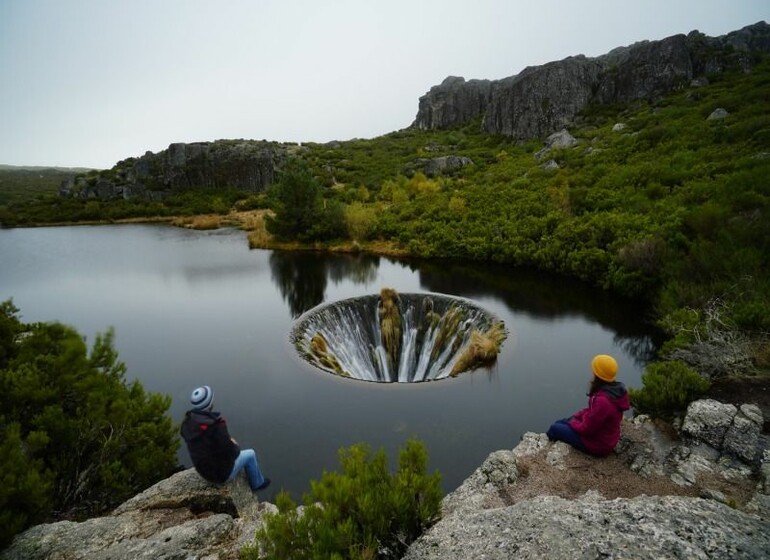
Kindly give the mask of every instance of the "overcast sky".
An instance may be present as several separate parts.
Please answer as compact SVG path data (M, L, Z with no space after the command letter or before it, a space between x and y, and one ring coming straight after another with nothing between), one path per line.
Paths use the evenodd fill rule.
M596 57L616 47L698 30L714 37L770 17L770 0L553 0L545 2L510 0L203 0L0 0L0 163L16 165L50 165L107 168L124 158L162 150L171 143L235 138L321 142L374 137L409 126L417 114L418 98L449 75L495 80L519 73L523 68L578 54Z

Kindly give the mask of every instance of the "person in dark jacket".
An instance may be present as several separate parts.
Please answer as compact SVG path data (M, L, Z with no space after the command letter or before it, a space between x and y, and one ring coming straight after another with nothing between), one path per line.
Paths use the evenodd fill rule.
M253 449L241 450L235 439L230 436L225 419L220 413L213 411L213 391L208 385L194 389L191 395L192 409L186 412L181 428L181 434L186 443L190 457L197 472L205 479L214 483L223 483L231 481L243 470L246 472L252 492L269 487L270 479L264 477L257 462L256 455Z
M620 439L620 427L623 413L630 408L629 395L623 383L617 381L618 365L615 359L608 355L597 355L592 359L591 366L593 375L588 394L589 398L588 406L568 418L558 420L551 425L547 433L548 439L563 441L584 452L595 456L604 457L611 453Z

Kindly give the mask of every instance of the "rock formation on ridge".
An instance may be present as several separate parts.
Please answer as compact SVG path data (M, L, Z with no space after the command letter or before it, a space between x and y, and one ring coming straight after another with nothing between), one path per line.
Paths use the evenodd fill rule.
M594 59L579 55L523 69L518 75L491 81L450 76L419 99L419 108L412 126L426 131L452 128L480 118L482 132L493 135L503 135L520 140L543 138L568 126L578 114L591 104L627 103L643 99L651 99L696 81L702 81L709 75L734 68L749 71L760 55L770 53L770 26L763 21L717 38L709 37L697 31L654 41L644 41L616 49ZM110 170L82 175L62 183L59 193L62 197L100 200L125 199L159 200L176 190L195 188L233 188L249 192L262 192L276 179L282 164L290 154L303 149L294 144L247 140L220 140L215 142L173 143L165 150L122 161ZM422 170L428 176L450 173L472 163L468 157L452 155L440 158L416 160L407 173Z
M62 183L58 193L63 197L106 200L138 198L148 200L161 199L171 191L195 188L233 188L248 192L262 192L274 181L278 169L285 161L288 155L296 146L263 141L235 140L221 140L216 142L173 143L167 149L157 153L147 152L144 156L122 160L111 170L94 175L81 175Z
M734 67L749 71L759 55L770 53L770 26L763 21L717 38L708 37L698 31L673 36L657 41L643 41L630 46L617 48L602 56L591 58L580 55L538 66L528 67L517 75L494 81L465 79L450 76L419 99L419 110L412 126L426 130L448 129L481 117L483 131L489 134L499 134L522 140L544 137L565 127L584 109L591 104L613 104L653 98L689 84L693 80Z

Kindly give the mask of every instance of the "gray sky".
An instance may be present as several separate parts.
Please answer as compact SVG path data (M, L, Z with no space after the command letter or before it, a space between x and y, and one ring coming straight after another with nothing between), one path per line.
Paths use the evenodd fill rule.
M321 142L374 137L409 126L417 113L418 98L449 75L495 80L519 73L523 68L578 54L595 57L616 47L647 39L653 40L697 29L714 37L770 17L769 0L552 0L545 2L509 0L248 0L0 0L0 163L19 165L52 165L108 168L123 158L164 150L170 143L236 138Z

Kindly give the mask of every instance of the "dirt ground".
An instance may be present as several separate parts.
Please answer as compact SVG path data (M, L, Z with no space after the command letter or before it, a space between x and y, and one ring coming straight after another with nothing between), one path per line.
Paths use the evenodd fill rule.
M694 486L678 486L666 475L643 477L630 469L625 454L614 454L604 458L597 458L572 450L564 459L564 470L547 465L545 453L540 453L519 459L522 475L513 486L507 488L499 495L507 505L545 494L558 496L572 500L590 490L597 490L605 499L628 498L643 495L651 496L655 495L702 496L705 489L716 490L725 495L727 502L740 507L750 500L756 487L757 480L730 481L714 476L701 476ZM641 441L645 437L642 428L629 423L624 425L624 436L634 441Z

